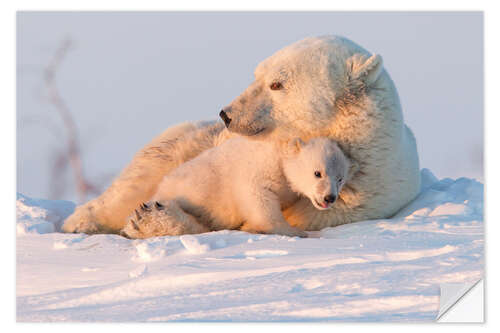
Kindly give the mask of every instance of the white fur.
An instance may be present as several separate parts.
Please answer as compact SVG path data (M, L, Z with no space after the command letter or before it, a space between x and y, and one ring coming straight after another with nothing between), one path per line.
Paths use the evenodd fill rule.
M358 168L340 194L340 198L332 209L323 211L316 210L309 200L300 200L283 213L291 224L304 230L319 230L325 227L363 220L390 217L417 196L420 185L419 165L415 139L409 128L405 126L397 91L383 64L381 56L371 54L348 39L332 36L316 38L308 38L288 46L262 62L255 71L255 82L228 106L224 109L232 121L226 130L221 123L185 124L169 129L138 153L130 165L101 197L80 207L65 222L63 229L67 232L118 232L125 223L126 219L141 202L149 200L163 177L176 167L207 149L217 145L236 135L245 135L257 140L280 142L299 135L303 140L323 136L334 139ZM270 84L276 81L282 83L284 89L270 90Z
M334 141L323 138L313 139L306 145L299 139L288 145L250 140L243 137L236 137L225 142L219 146L208 150L180 166L164 177L150 203L144 205L132 215L121 233L129 238L145 238L162 235L175 235L225 229L239 229L251 232L280 234L291 236L307 236L302 230L290 226L283 216L281 211L295 203L301 194L308 198L321 210L330 208L334 204L323 201L326 195L337 196L348 177L349 162Z

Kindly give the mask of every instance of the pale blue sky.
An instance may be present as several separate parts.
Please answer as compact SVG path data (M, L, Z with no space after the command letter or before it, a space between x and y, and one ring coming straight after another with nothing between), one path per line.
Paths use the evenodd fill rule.
M131 159L135 152L168 126L187 120L215 119L220 109L243 91L253 78L253 70L259 62L286 45L308 36L335 34L347 37L369 50L382 55L385 66L398 88L406 122L416 135L422 167L430 168L438 177L469 177L483 179L482 161L483 141L483 17L481 13L412 12L296 12L290 13L268 12L206 12L48 13L27 12L17 14L17 191L33 197L47 197L49 193L49 162L61 145L63 132L59 118L44 98L42 72L61 40L68 36L74 40L75 46L62 65L58 79L60 90L78 123L85 161L85 171L90 179L109 183ZM69 188L63 199L76 200L73 189Z

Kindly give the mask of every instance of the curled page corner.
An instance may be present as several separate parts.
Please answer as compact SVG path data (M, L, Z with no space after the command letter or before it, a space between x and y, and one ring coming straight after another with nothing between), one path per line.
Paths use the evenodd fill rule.
M438 316L436 318L436 322L455 305L459 302L462 297L463 297L483 279L479 279L478 281L470 283L446 284L440 284L440 304Z

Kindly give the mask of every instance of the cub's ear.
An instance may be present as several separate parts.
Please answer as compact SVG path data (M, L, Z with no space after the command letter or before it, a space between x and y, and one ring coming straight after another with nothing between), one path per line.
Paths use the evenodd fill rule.
M288 148L289 152L293 153L297 153L300 152L300 151L305 144L305 143L302 139L298 138L294 138L288 142Z
M348 172L347 179L350 180L354 177L354 176L360 169L359 163L357 161L350 159L349 158L350 166Z
M347 67L351 80L359 80L364 82L368 87L375 82L381 73L383 69L383 61L381 56L377 54L374 54L371 56L364 55L359 53L354 55L347 60Z

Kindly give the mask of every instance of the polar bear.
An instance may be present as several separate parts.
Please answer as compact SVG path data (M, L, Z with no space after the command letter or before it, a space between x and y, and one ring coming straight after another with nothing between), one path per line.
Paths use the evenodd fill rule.
M257 233L277 234L304 237L308 236L303 230L290 226L283 216L282 209L289 207L299 200L299 195L303 195L319 210L329 209L334 203L349 175L350 163L334 141L326 138L314 138L306 144L300 139L295 139L284 145L279 142L269 142L252 140L242 137L237 137L226 141L219 146L208 150L180 166L164 177L150 203L142 205L129 219L121 234L129 238L148 238L153 236L191 234L226 229L236 229Z
M307 200L300 200L284 211L285 218L290 224L303 230L315 230L368 219L377 219L390 217L416 197L420 186L419 162L415 139L410 129L405 125L397 91L392 80L385 69L380 55L372 54L348 39L336 36L323 36L304 39L284 48L259 64L255 71L255 81L238 97L220 112L223 122L185 123L168 129L137 153L132 162L102 195L80 207L65 221L63 232L119 232L126 223L126 219L140 203L150 200L164 176L181 164L234 136L245 136L255 140L278 142L297 137L306 140L317 137L327 137L335 140L349 159L358 163L360 169L343 188L333 209L319 211Z

